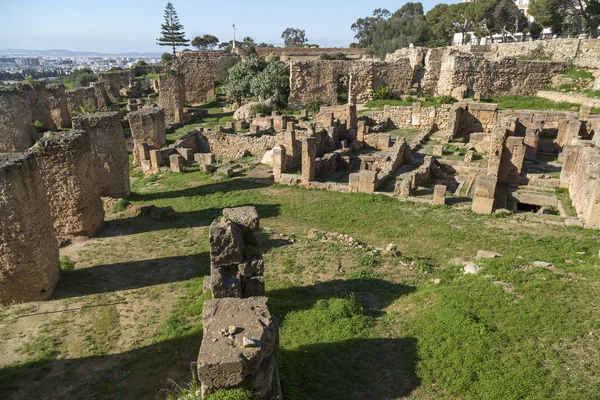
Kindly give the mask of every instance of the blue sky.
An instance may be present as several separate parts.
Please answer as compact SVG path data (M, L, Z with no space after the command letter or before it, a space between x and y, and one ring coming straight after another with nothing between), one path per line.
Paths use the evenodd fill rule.
M49 49L59 48L79 51L118 52L161 52L165 50L154 43L159 34L166 0L0 0L0 48ZM386 8L392 12L401 7L404 2L385 0L280 0L174 0L173 2L188 37L210 33L227 42L232 39L232 24L236 24L238 40L247 35L258 41L282 45L281 32L288 27L304 29L310 42L326 47L337 47L348 46L353 40L353 33L349 26L358 18L370 15L376 7ZM439 2L434 0L424 0L425 12Z

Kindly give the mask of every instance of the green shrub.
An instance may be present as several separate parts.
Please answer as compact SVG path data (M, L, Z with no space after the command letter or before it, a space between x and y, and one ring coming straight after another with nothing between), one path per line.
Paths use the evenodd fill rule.
M318 100L312 100L311 102L306 105L306 108L309 112L316 113L320 111L320 108L323 104L324 103Z
M441 104L453 104L457 100L450 96L445 95L433 99L436 101Z
M125 199L122 198L113 204L112 208L112 212L115 213L123 211L127 209L127 207L131 204Z
M206 400L258 400L261 398L249 391L242 389L229 389L227 390L220 390L209 396L208 396Z
M382 86L380 87L372 90L372 96L373 100L384 100L389 99L389 94L390 88L386 86Z
M145 66L148 64L143 60L139 60L137 63L138 66Z
M35 120L32 124L38 133L42 133L46 131L46 130L40 120Z
M348 60L348 57L343 53L335 53L333 54L322 54L320 57L321 60Z
M68 256L62 256L60 259L60 269L63 271L73 271L76 265L75 262L71 260Z
M257 103L259 104L254 104L251 108L251 112L253 115L262 114L268 115L272 113L272 108L267 105L263 103Z
M220 59L216 65L215 70L215 81L221 84L226 84L228 80L229 76L229 70L241 61L238 57L226 57L221 59Z

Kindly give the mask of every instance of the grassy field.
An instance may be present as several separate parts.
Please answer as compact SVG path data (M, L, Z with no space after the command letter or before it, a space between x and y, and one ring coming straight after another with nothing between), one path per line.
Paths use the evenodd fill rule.
M208 227L226 206L256 205L261 217L261 246L265 256L265 270L270 309L279 318L281 342L278 358L285 399L600 399L600 232L573 227L563 228L491 216L479 216L468 211L401 202L384 196L337 193L273 185L266 179L213 181L209 175L190 167L184 175L165 172L149 179L133 173L131 205L173 206L178 215L162 223L135 216L131 208L108 215L106 226L96 238L74 242L60 251L76 264L73 270L63 272L52 300L0 308L0 392L3 399L63 398L76 399L163 399L171 389L189 382L202 338L202 277L209 273ZM348 234L357 240L383 248L395 241L401 255L390 257L307 236L311 228ZM478 262L484 269L477 275L463 275L456 258L473 260L479 249L498 251L504 258ZM553 265L535 266L533 261L545 261Z

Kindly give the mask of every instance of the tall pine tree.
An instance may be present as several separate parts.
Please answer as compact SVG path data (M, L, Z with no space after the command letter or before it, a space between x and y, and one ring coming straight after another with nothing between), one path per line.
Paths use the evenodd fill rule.
M164 15L165 23L161 25L161 37L157 39L158 43L156 44L163 46L171 46L173 49L173 55L176 55L176 47L180 46L189 47L189 40L185 38L185 34L183 25L179 21L176 10L171 2L168 2L166 6Z

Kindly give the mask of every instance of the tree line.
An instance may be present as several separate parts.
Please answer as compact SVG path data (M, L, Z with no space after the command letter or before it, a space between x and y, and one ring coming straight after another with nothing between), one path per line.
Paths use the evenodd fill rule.
M471 39L468 33L472 32L478 37L489 37L493 40L493 35L501 35L503 40L511 37L515 40L515 34L520 33L538 36L544 28L551 28L554 34L576 34L587 33L592 37L596 37L600 18L600 4L598 0L531 0L528 11L535 21L530 23L524 14L517 6L513 0L479 0L469 3L447 4L438 4L425 14L421 2L409 2L393 13L385 9L378 8L374 10L371 16L360 18L351 25L356 41L351 47L369 48L368 53L381 57L402 47L406 47L410 44L433 47L450 45L455 33L462 33L463 45Z

